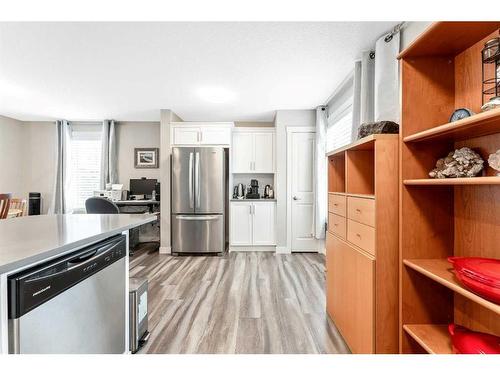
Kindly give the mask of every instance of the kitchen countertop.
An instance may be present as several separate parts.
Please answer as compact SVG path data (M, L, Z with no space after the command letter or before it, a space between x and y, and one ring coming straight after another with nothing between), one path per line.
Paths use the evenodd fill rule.
M260 201L264 202L267 201L272 202L276 202L276 198L268 198L250 199L239 199L231 198L230 201L234 202L251 201Z
M157 220L156 215L150 214L68 214L66 215L49 215L27 216L4 220L0 220L0 274L12 271L62 254L82 246L96 242L120 233L126 230Z

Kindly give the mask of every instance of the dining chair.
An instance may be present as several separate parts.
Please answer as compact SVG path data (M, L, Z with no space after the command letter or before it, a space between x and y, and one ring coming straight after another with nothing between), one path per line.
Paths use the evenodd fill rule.
M21 211L19 212L14 216L12 217L17 217L26 216L26 209L27 203L26 199L16 198L12 198L10 201L10 206L9 210L17 210Z
M5 219L7 218L10 206L11 194L9 193L0 193L0 219Z

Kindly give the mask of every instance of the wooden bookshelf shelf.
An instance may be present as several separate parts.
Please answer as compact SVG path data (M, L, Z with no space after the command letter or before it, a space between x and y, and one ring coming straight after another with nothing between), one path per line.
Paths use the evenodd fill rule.
M408 333L427 353L434 354L453 354L450 337L448 331L447 325L419 324L407 324L403 326L404 331Z
M460 185L500 185L500 177L494 176L488 176L486 177L458 178L436 179L407 179L403 181L404 185L413 186L427 186Z
M467 118L435 127L407 136L402 140L405 142L417 142L431 140L448 140L457 141L475 137L493 134L500 132L500 108L477 114Z
M355 197L369 199L375 199L375 195L371 194L357 194L341 192L337 192L331 191L333 192L329 192L329 194L333 194L338 195Z
M403 263L407 266L420 273L474 302L500 315L500 305L491 302L475 294L462 286L456 278L454 274L452 265L445 259L414 259L412 260L404 260Z
M327 157L334 156L342 153L346 151L363 150L373 150L375 146L375 141L385 139L398 139L399 135L397 134L375 134L363 138L347 145L331 151L326 154Z

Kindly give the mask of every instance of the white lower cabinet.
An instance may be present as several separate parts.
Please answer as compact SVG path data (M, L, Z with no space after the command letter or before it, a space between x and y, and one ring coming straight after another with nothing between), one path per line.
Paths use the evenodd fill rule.
M234 246L275 246L275 220L276 202L243 202L231 202L230 219L230 244Z

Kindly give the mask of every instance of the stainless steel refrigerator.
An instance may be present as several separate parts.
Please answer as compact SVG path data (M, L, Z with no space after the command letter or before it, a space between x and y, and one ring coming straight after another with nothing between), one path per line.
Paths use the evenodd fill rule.
M176 254L187 253L221 253L225 251L225 230L226 172L226 160L224 148L218 147L201 147L197 148L185 147L176 147L172 149L171 170L171 215L172 253Z

